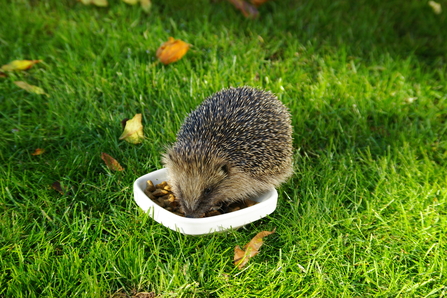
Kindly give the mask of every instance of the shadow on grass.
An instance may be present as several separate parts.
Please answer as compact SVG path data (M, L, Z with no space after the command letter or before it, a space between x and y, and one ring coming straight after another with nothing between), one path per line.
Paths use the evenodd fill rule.
M264 37L276 35L274 40L265 40L266 44L276 41L285 45L277 47L266 59L279 60L285 55L283 50L287 44L296 40L303 44L311 43L317 48L336 49L342 47L347 48L348 54L366 59L377 54L388 53L396 59L404 59L410 55L414 55L423 64L429 67L437 67L444 68L447 60L446 48L447 42L446 36L443 32L447 25L447 13L436 14L426 1L368 1L364 0L358 1L353 0L335 1L291 1L277 0L268 2L259 8L260 12L260 18L256 20L248 20L227 1L214 2L206 4L196 1L166 1L162 3L154 3L153 9L159 12L166 24L178 24L166 29L172 34L182 30L199 33L204 30L209 30L208 26L212 26L211 30L217 33L224 32L231 27L230 32L244 36L253 34Z

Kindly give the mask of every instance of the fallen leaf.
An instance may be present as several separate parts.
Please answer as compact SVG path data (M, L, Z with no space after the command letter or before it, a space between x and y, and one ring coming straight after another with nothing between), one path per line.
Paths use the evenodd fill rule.
M105 7L109 5L108 4L107 0L92 0L92 3L97 6L101 7Z
M259 233L254 237L252 239L249 243L244 246L244 249L242 249L238 246L235 247L234 261L234 265L241 269L248 263L249 259L258 254L260 248L263 244L263 238L271 234L275 233L276 227L274 230L270 231L263 231Z
M122 171L125 169L119 164L120 163L108 154L103 152L101 154L101 158L102 158L108 168L109 169L113 171Z
M130 118L126 118L121 121L122 129L124 130L125 127L127 122L129 119Z
M143 131L142 118L142 114L140 113L135 115L132 119L126 121L124 130L122 134L119 138L119 140L125 139L124 140L130 143L135 144L141 143L144 138Z
M34 156L35 156L43 154L45 151L45 149L40 148L36 148L34 152L30 154Z
M158 49L156 53L157 58L165 65L175 62L179 60L186 54L189 49L189 44L188 44L181 40L177 40L172 37L169 37L168 41L162 44Z
M442 10L441 4L438 3L434 1L429 1L428 3L429 5L433 10L435 14L441 14Z
M79 1L85 5L89 5L92 4L99 7L104 7L108 6L108 4L107 0L77 0Z
M4 71L27 70L30 69L33 65L37 63L42 62L42 60L15 60L3 66L0 68Z
M139 298L155 298L156 296L155 292L141 292L137 293L133 296L131 297L134 298L132 297Z
M140 0L141 6L143 10L147 13L150 11L152 5L151 0Z
M31 93L47 95L47 96L49 95L45 93L43 89L37 86L31 85L23 81L15 81L14 84L15 84L19 87Z
M135 5L140 1L138 0L121 0L124 2L131 5Z
M239 269L240 269L245 266L249 259L250 258L245 258L244 260L245 253L246 252L237 245L234 250L234 262L235 266L237 265Z
M9 76L5 73L3 72L2 72L0 72L0 78L5 78Z
M238 9L242 12L245 17L253 19L257 18L259 14L258 10L252 5L248 3L243 0L227 0L230 2Z
M62 184L58 181L56 181L52 184L52 188L57 191L61 194L64 195L65 191L61 185Z
M251 3L257 7L258 7L268 1L269 0L250 0Z

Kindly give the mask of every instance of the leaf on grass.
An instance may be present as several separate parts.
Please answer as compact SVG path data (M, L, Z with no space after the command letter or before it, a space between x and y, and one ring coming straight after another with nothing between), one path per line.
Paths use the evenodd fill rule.
M274 230L270 231L263 231L259 233L254 237L252 239L249 243L244 246L244 249L242 249L238 246L235 247L234 261L234 265L241 269L247 264L250 258L258 254L260 248L263 244L263 238L271 234L275 233L276 227Z
M107 7L108 5L108 4L107 0L77 0L79 1L85 5L89 5L92 4L99 7Z
M438 3L434 1L429 1L428 3L429 5L433 10L435 14L441 14L442 10L441 4Z
M109 169L113 171L122 171L125 169L119 164L120 163L108 154L103 152L101 154L101 158L102 158L108 168Z
M52 188L60 193L60 194L64 195L65 191L62 186L60 182L59 181L55 181L52 185Z
M35 156L43 154L45 151L45 149L40 148L36 148L34 152L30 154L34 156Z
M135 5L139 3L140 3L141 7L145 12L149 12L151 7L151 0L121 0L124 2L130 5Z
M122 128L124 131L127 122L129 119L130 118L126 118L122 120L121 123Z
M15 84L19 87L31 93L47 95L47 96L49 95L45 93L43 89L37 86L31 85L23 81L15 81L14 84Z
M143 131L142 118L142 114L140 113L135 115L132 119L126 121L124 130L122 134L119 138L119 141L123 139L128 142L133 144L137 144L142 142L144 138Z
M137 293L133 296L131 297L134 298L132 297L139 298L155 298L156 296L155 292L141 292Z
M11 71L22 70L26 70L30 69L33 65L37 63L42 62L42 60L15 60L3 66L0 68L4 71Z
M230 2L238 9L242 12L245 17L253 19L257 18L259 14L258 10L252 5L248 3L243 0L227 0Z
M151 0L140 0L141 6L143 10L147 13L150 11L152 5Z
M258 7L268 1L269 0L250 0L251 3L257 7Z
M165 65L175 62L179 60L186 54L189 49L189 44L181 40L177 40L172 37L169 37L168 41L162 44L158 49L156 53L157 58Z

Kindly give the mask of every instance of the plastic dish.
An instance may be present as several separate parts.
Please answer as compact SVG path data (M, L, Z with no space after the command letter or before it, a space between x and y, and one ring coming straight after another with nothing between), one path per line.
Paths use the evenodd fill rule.
M223 231L234 228L237 228L260 219L270 214L276 209L278 194L274 188L256 198L252 198L259 203L252 206L236 211L216 216L201 218L190 218L182 217L170 212L159 206L148 197L144 192L147 180L151 180L155 185L163 181L167 181L168 177L166 169L161 169L139 177L134 183L134 198L136 202L141 209L149 214L154 220L168 228L186 235L200 235Z

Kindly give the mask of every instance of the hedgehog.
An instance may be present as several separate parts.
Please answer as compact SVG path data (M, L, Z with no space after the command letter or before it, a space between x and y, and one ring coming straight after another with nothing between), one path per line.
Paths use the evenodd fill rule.
M286 181L292 174L292 128L289 110L272 93L249 87L224 89L207 98L193 111L187 116L178 133L174 144L166 150L162 157L162 162L167 170L170 185L186 217L193 218L202 217L206 212L234 202L253 198Z

